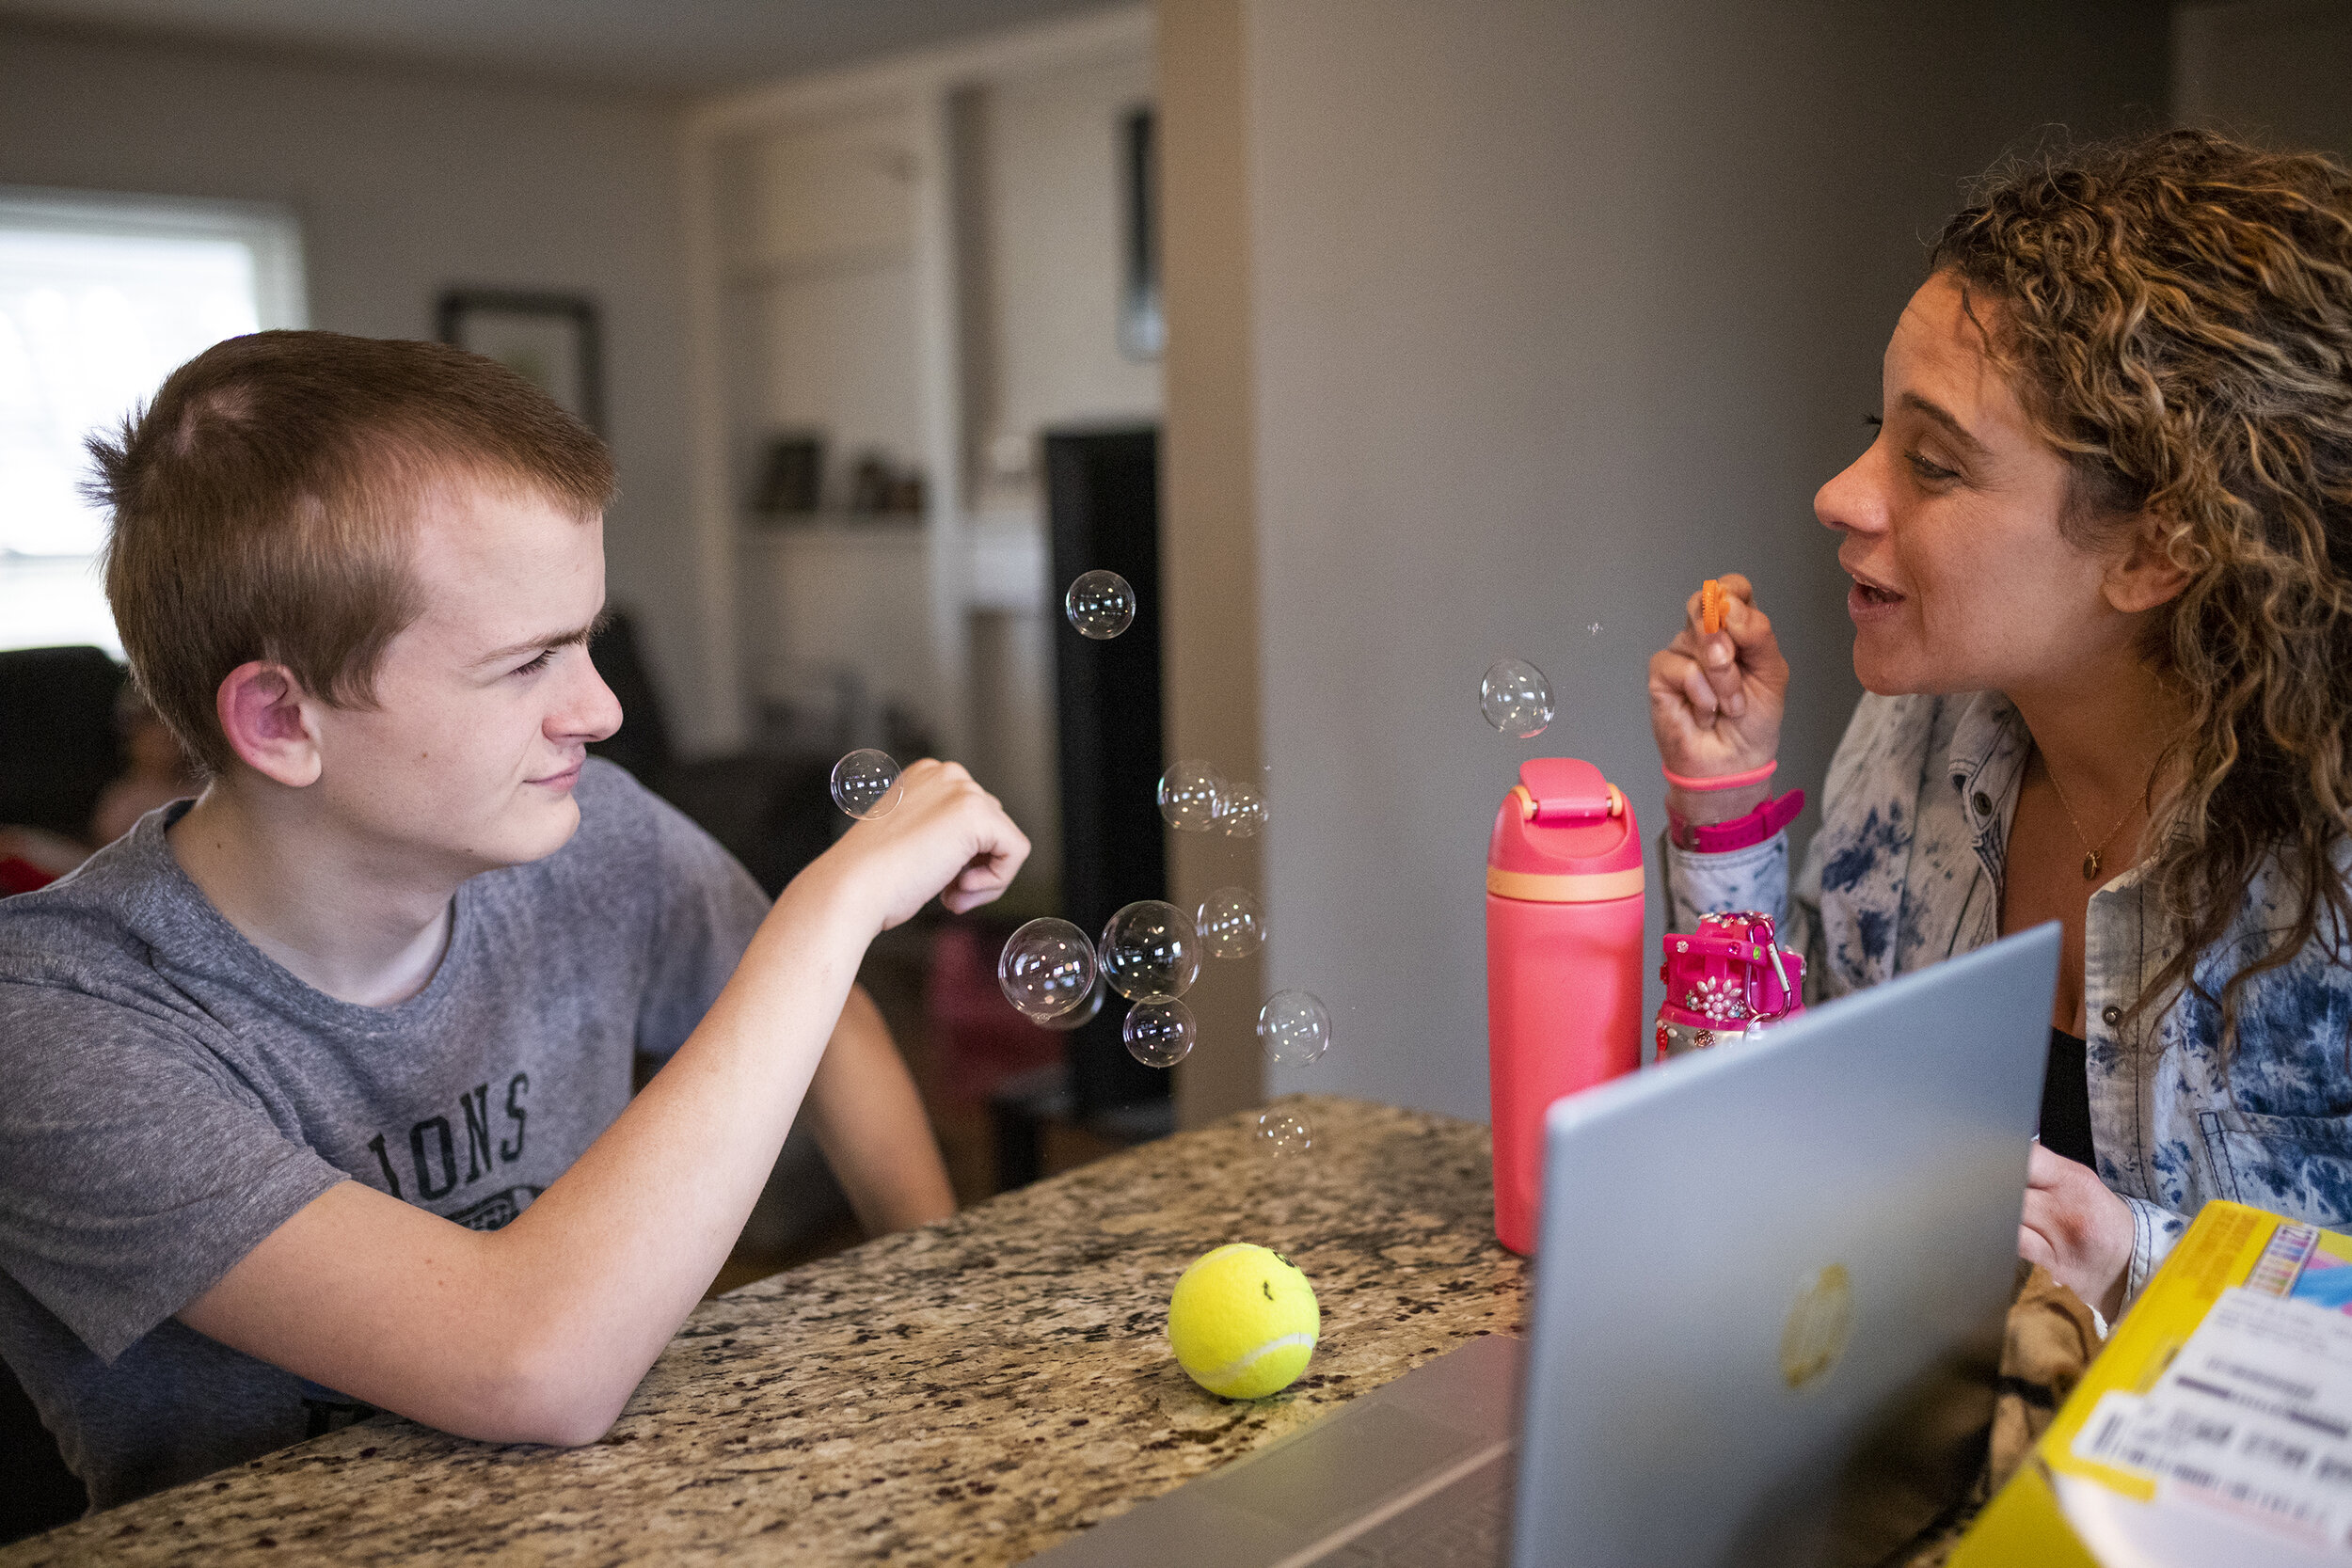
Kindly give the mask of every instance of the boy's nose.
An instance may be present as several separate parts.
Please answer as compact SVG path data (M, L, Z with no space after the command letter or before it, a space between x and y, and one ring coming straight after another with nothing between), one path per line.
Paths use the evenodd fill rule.
M592 742L605 739L616 732L624 720L621 704L582 649L577 664L582 673L570 701L552 718L565 737L577 737Z

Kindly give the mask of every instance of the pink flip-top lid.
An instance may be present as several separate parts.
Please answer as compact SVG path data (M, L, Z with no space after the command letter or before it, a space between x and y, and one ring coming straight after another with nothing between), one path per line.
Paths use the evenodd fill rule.
M1638 894L1644 855L1633 808L1591 763L1570 758L1534 758L1522 763L1518 784L1502 801L1490 839L1488 886L1500 895L1544 901L1582 901Z

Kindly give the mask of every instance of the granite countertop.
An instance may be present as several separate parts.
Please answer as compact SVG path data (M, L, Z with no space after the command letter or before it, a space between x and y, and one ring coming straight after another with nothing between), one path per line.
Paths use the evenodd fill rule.
M1303 1097L1279 1102L1313 1125L1312 1152L1277 1156L1253 1136L1255 1112L1142 1147L995 1199L956 1216L743 1288L698 1307L603 1440L578 1450L471 1443L387 1416L0 1550L0 1568L92 1560L129 1563L327 1558L355 1564L429 1560L634 1562L697 1560L1006 1565L1255 1448L1479 1334L1521 1330L1529 1275L1492 1237L1488 1133L1483 1126L1346 1100ZM1200 1253L1232 1240L1271 1245L1303 1268L1320 1296L1324 1337L1305 1376L1282 1395L1231 1404L1196 1388L1176 1365L1164 1339L1165 1303L1178 1275Z

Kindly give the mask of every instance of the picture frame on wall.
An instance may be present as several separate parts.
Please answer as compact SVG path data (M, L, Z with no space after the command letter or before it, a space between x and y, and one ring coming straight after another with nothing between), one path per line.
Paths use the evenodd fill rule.
M1121 122L1122 278L1118 335L1120 351L1130 359L1153 362L1162 356L1166 334L1161 287L1158 224L1158 181L1154 110L1147 105L1127 111Z
M442 293L437 309L438 336L443 341L496 360L532 382L600 436L605 435L600 337L596 304L587 295L556 292L456 288Z

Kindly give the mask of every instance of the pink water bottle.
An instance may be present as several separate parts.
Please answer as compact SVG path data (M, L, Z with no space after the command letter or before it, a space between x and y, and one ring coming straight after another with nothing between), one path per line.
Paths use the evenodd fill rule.
M1495 818L1487 866L1487 982L1496 1228L1502 1244L1522 1255L1533 1252L1540 1202L1544 1113L1556 1099L1637 1069L1641 1052L1644 881L1642 847L1633 810L1591 764L1572 758L1541 758L1526 761Z

